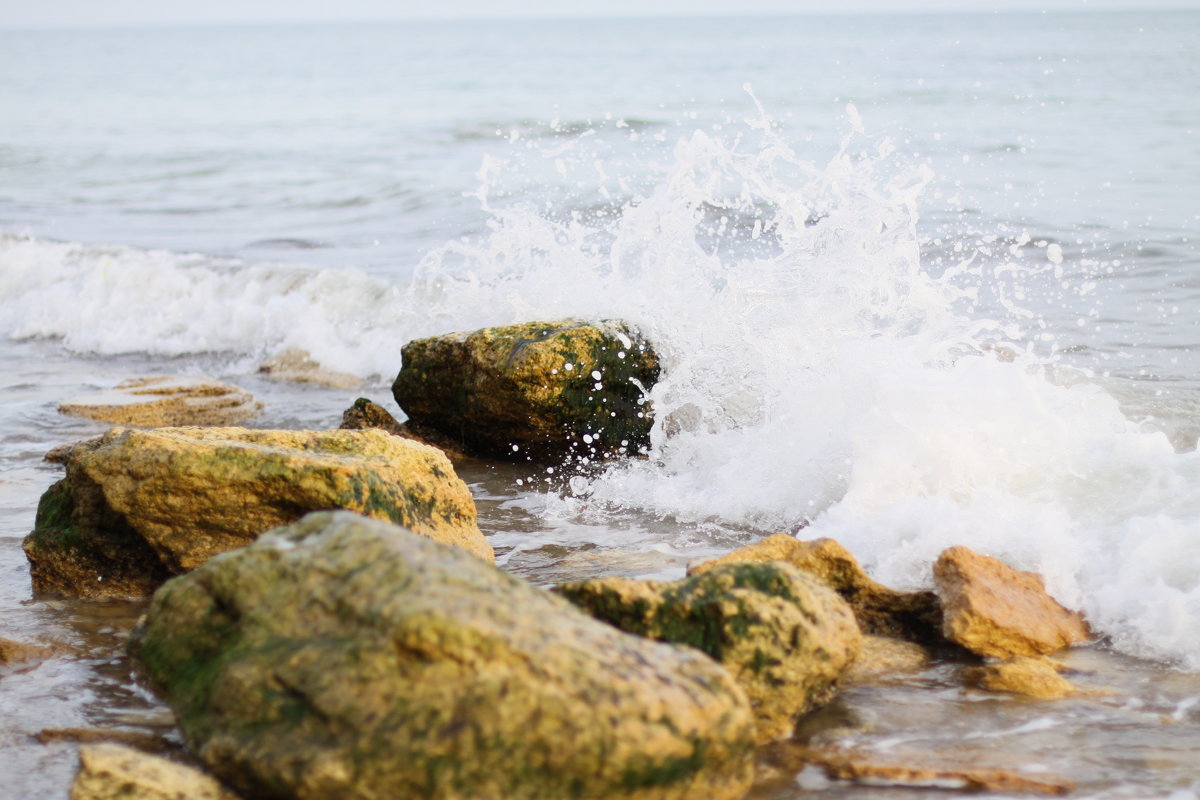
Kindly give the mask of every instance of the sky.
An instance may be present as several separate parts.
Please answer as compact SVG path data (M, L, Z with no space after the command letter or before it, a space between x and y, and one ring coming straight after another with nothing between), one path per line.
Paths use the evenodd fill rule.
M178 2L167 0L0 0L0 28L57 27L106 27L275 22L317 22L437 18L556 17L630 16L696 14L730 15L816 13L858 13L944 11L972 11L976 12L1029 11L1143 10L1157 8L1200 10L1200 0L967 0L803 0L507 0L440 0L417 2L410 0L209 0L202 2Z

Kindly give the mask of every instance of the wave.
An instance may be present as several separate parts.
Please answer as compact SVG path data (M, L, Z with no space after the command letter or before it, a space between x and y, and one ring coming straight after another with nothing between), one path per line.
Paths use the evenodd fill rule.
M71 351L177 354L218 350L253 355L293 346L307 350L324 366L365 376L395 374L401 345L417 336L536 318L621 317L640 327L661 352L665 378L650 392L657 416L649 458L578 477L567 496L547 496L543 513L594 520L628 513L838 538L880 579L904 588L929 585L931 564L946 546L962 544L1046 575L1049 589L1065 604L1081 608L1117 649L1200 670L1200 455L1176 452L1165 434L1126 414L1111 392L1056 363L1061 337L1025 300L1025 287L1051 280L1082 318L1091 310L1088 279L1066 271L1076 256L1053 244L1016 248L1000 235L986 248L946 248L935 264L923 257L917 230L919 202L932 174L864 136L853 112L850 132L827 164L800 159L766 117L736 139L700 130L682 139L652 181L601 175L598 190L612 189L613 214L556 215L521 191L537 151L524 148L484 163L478 197L488 230L429 252L412 277L395 283L352 269L315 270L137 249L0 237L0 331L11 337L58 336ZM595 178L596 161L583 146L554 156L558 173Z

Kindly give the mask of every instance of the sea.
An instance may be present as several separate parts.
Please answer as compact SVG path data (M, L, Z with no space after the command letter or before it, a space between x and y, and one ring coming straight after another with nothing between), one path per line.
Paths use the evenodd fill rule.
M528 320L621 318L638 327L662 356L663 379L648 392L657 416L648 453L598 469L480 462L462 467L502 567L544 585L598 574L677 579L688 564L780 531L841 541L876 579L903 590L931 587L931 565L944 548L961 544L1042 575L1055 598L1086 613L1099 641L1066 657L1086 696L1048 703L965 688L953 661L842 695L817 734L878 757L947 757L1075 780L1075 797L1195 799L1200 791L1200 120L1200 11L476 20L256 26L0 31L0 637L53 643L67 654L25 667L0 667L0 797L65 799L76 761L78 727L178 739L168 712L135 678L121 646L142 605L33 597L21 547L42 492L62 474L42 457L51 448L104 432L104 424L58 413L61 400L150 374L216 377L252 391L265 405L256 427L331 428L358 395L403 415L388 391L409 339ZM752 797L955 797L954 788L868 788L775 767L757 784ZM357 389L271 382L258 366L288 348L361 381Z

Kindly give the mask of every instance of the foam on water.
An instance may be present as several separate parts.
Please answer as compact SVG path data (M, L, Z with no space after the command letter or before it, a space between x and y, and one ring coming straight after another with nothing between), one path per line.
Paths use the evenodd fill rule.
M763 116L737 135L698 131L680 140L646 192L603 170L584 140L514 145L505 158L484 162L479 197L490 224L487 235L450 243L430 254L409 281L393 284L351 269L314 271L112 247L87 247L14 238L0 239L0 328L6 336L59 336L71 350L101 353L140 351L170 355L216 350L252 358L286 346L305 348L327 367L388 378L396 371L400 344L415 336L533 318L622 317L641 327L660 351L666 377L649 392L658 414L649 457L572 483L571 495L547 498L545 513L599 519L634 509L684 522L716 522L839 538L881 580L908 588L930 584L929 567L943 548L960 543L1044 574L1053 593L1088 616L1121 650L1200 670L1200 462L1194 453L1177 453L1165 436L1128 419L1112 396L1090 382L1055 380L1054 335L999 286L1038 269L982 257L934 268L922 263L916 226L918 202L931 174L864 136L852 110L850 131L829 164L816 166L799 159ZM549 209L513 186L543 149L565 186L588 184L576 201ZM1044 269L1062 271L1062 248L1047 251ZM990 293L1004 296L999 306L978 302Z

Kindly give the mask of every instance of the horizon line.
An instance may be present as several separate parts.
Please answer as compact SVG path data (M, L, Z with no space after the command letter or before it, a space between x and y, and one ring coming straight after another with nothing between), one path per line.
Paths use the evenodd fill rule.
M0 22L0 32L106 31L199 28L335 25L449 23L460 22L523 22L589 20L619 21L746 18L771 19L850 17L981 16L1034 16L1161 13L1192 14L1200 13L1200 9L1166 5L1155 5L1148 7L1098 8L1078 7L1036 10L1026 9L881 9L780 11L776 10L699 13L677 12L656 12L644 13L624 11L618 13L558 12L546 13L470 13L403 16L364 16L338 19L314 17L298 19L262 18L254 19L194 20L65 24L59 21L10 25Z

